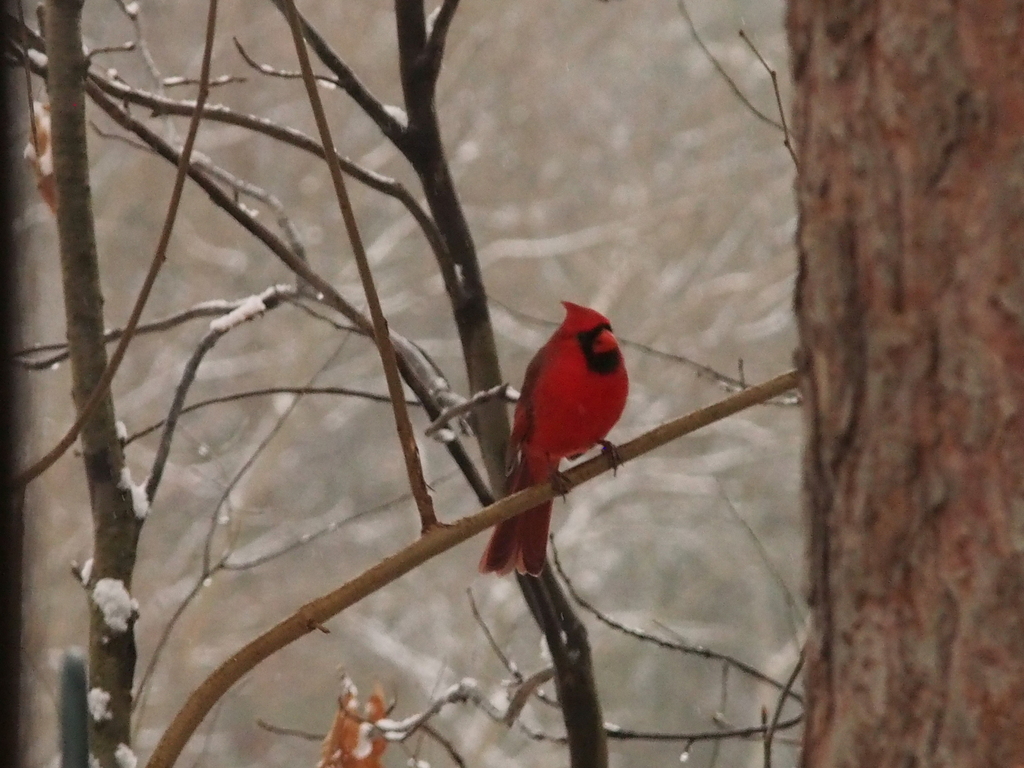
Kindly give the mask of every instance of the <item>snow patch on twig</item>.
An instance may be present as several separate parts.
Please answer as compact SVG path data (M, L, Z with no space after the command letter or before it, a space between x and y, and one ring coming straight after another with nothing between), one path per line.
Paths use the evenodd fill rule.
M210 330L216 332L224 333L239 325L260 315L267 310L262 295L252 295L243 300L240 305L231 311L211 321Z

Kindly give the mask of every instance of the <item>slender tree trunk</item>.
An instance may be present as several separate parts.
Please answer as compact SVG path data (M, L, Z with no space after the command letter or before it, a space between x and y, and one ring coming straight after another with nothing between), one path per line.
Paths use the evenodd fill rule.
M89 687L101 691L104 706L89 720L91 753L104 768L118 767L115 755L120 747L123 756L130 743L131 691L135 664L134 617L117 609L127 604L141 520L134 514L131 496L120 480L124 461L115 426L113 402L108 392L83 425L80 438L94 526L94 562L87 588L90 600ZM45 13L55 179L58 193L57 221L74 403L81 411L106 367L103 309L89 182L86 136L84 77L86 69L81 32L82 0L48 0Z
M803 766L1017 767L1024 764L1024 9L1017 3L959 4L913 0L899 4L790 0L788 24L795 87L795 135L798 152L799 268L796 301L807 437L804 489L809 533L810 596L814 622L808 648L808 707Z
M420 179L426 200L446 247L455 278L445 280L464 355L470 393L489 389L503 382L493 327L490 319L486 292L474 242L446 159L435 101L436 72L426 65L423 56L427 35L423 0L395 0L402 83L410 130L403 151ZM518 582L531 613L546 638L553 659L556 686L566 728L571 768L606 768L608 760L607 742L587 631L548 565L541 579L520 576ZM495 497L505 492L505 455L510 433L506 404L495 398L476 409L473 417L484 465Z

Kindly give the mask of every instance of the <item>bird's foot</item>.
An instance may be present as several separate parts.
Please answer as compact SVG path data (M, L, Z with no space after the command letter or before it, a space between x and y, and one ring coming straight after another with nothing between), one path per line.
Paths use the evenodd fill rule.
M605 440L601 440L597 442L602 448L602 453L608 455L610 464L613 471L613 476L617 473L617 469L625 463L621 456L618 447L609 441Z
M567 494L572 487L572 483L566 475L556 469L551 471L550 480L552 486L556 493L560 495L565 499Z

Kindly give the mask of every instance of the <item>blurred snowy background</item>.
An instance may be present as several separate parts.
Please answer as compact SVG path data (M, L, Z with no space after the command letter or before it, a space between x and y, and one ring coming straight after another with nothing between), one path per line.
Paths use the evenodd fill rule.
M437 99L450 159L481 257L507 380L518 387L527 361L562 316L560 298L592 305L609 315L621 340L692 359L755 383L792 367L793 166L778 132L749 113L699 47L675 1L463 0L450 35ZM225 657L306 601L342 583L418 535L388 406L347 397L278 395L219 404L182 417L166 476L143 532L133 593L140 603L138 676L152 669L137 711L137 751L143 760L189 691ZM582 487L557 504L554 529L563 564L579 590L599 608L625 623L730 653L783 680L794 664L803 616L798 474L800 415L795 407L761 406L705 429ZM395 583L263 664L231 691L194 738L179 765L314 766L320 745L264 731L256 720L322 734L331 725L343 668L365 692L377 681L397 700L396 717L413 713L442 688L470 676L499 698L506 673L471 614L467 587L503 650L528 674L544 666L539 635L511 578L480 577L475 567L486 538L481 535ZM25 655L30 701L31 766L55 766L55 669L65 646L86 643L86 599L70 568L90 557L91 528L83 467L70 453L29 488L30 541ZM722 665L639 644L587 618L606 720L628 727L678 732L757 724L777 692L730 675L722 701ZM261 387L319 384L385 391L374 347L287 305L228 334L204 361L188 401ZM174 170L156 157L93 132L89 144L108 327L123 325L157 241ZM235 127L205 122L196 149L281 198L317 270L359 307L362 295L326 169L317 159ZM444 289L422 235L397 202L351 182L350 187L391 326L423 345L464 393L463 364ZM169 253L145 317L158 318L207 299L238 299L291 278L279 261L188 185ZM296 69L288 28L270 3L223 3L213 71L248 78L213 90L211 100L315 133L301 82L260 77L245 65L231 41L233 35L259 61ZM708 48L761 111L777 117L770 77L737 33L742 28L779 73L789 104L781 2L694 2L688 8ZM372 90L387 103L400 104L392 9L382 0L343 3L314 0L299 5ZM164 416L176 383L208 320L136 339L113 387L118 417L132 434ZM25 319L21 344L61 340L64 328L54 223L26 172L19 227ZM679 361L633 344L625 350L632 386L625 416L610 437L618 442L726 394ZM566 765L564 747L531 740L466 707L450 707L435 721L471 766ZM141 2L144 35L162 75L199 75L205 3ZM418 189L404 161L343 93L324 92L340 152ZM23 375L31 396L26 457L42 455L72 421L68 366ZM420 446L440 517L451 520L476 510L476 502L441 446L425 439ZM92 47L131 40L133 29L115 0L86 4L86 37ZM612 766L677 765L685 743L611 742ZM310 542L254 568L223 569L203 582L200 563L212 523L212 553L241 565L305 534L327 530ZM153 87L138 54L111 54L101 60L134 86ZM719 748L718 766L761 765L761 743L732 741ZM136 479L148 472L158 438L151 434L126 448ZM523 720L554 734L563 727L551 709L530 705ZM689 764L709 765L715 747L702 741L690 749ZM427 740L418 755L437 767L452 762ZM236 484L236 473L274 429L271 441ZM780 743L776 765L793 764L795 749ZM393 747L386 764L403 766L407 755ZM168 633L168 623L189 594L196 593Z

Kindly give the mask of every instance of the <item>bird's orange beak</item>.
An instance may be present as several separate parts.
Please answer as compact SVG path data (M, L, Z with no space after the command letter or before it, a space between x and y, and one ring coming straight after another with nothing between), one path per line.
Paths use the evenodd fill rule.
M597 353L609 352L618 348L617 341L613 333L609 330L603 330L594 340L592 347L593 351Z

